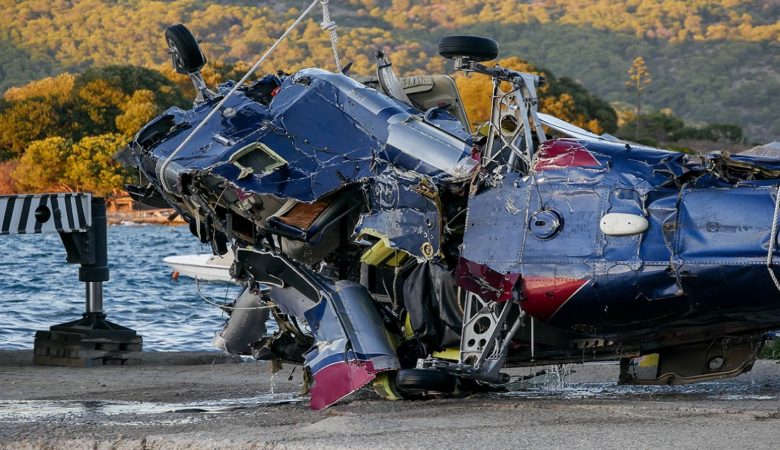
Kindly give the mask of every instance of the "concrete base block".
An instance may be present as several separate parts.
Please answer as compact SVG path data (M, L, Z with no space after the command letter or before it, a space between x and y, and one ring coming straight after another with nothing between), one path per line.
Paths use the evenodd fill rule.
M143 340L141 336L106 336L104 332L99 336L92 336L82 333L73 333L57 331L36 331L34 346L34 363L41 365L68 366L73 367L89 367L107 365L136 365L141 363Z

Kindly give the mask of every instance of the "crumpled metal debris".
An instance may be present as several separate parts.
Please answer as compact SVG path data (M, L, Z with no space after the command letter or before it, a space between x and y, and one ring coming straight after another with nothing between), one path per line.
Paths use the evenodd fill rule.
M237 246L233 275L247 284L272 286L266 296L282 331L261 341L277 359L304 362L311 385L311 407L324 408L375 380L392 397L398 394L386 374L421 368L491 386L504 378L498 371L504 363L523 364L574 359L589 341L604 359L699 340L707 333L745 333L780 325L780 294L770 278L778 214L776 202L780 160L764 155L687 155L599 137L549 116L536 115L535 76L468 63L467 67L516 84L516 91L525 93L522 108L506 108L502 114L526 114L511 135L475 142L467 125L448 112L449 104L422 110L412 99L420 99L420 83L407 83L417 94L395 99L339 73L307 68L292 75L266 77L241 89L226 102L219 115L172 158L168 158L233 84L223 84L213 97L186 111L173 107L142 128L131 145L135 163L150 185L132 190L140 197L171 204L189 223L193 233L220 253ZM635 233L604 233L599 222L609 213L616 220L646 219L647 228ZM541 125L574 137L547 139ZM493 137L505 132L493 123Z

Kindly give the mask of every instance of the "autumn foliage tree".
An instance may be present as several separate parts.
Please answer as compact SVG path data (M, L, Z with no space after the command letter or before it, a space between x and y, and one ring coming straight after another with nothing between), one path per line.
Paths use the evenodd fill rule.
M18 160L0 161L0 195L11 194L15 193L17 190L16 185L13 179L12 175L18 164Z
M654 68L665 60L670 68L659 72L652 107L669 106L687 118L727 122L732 116L768 131L780 130L775 103L764 101L780 91L777 73L780 5L756 0L630 1L582 0L551 0L540 3L505 0L346 0L330 6L339 26L339 48L343 62L353 62L350 74L365 75L375 71L373 52L382 48L392 59L400 75L447 73L445 59L436 56L436 40L446 34L490 35L500 39L502 48L576 77L576 81L533 66L515 57L500 62L515 69L543 74L549 83L540 90L540 110L598 133L615 131L616 111L581 85L614 100L625 100L629 93L616 87L625 76L626 62L640 51ZM105 194L121 187L123 173L108 160L108 155L123 145L143 124L169 106L190 106L194 93L188 78L172 72L162 33L166 26L183 21L194 31L210 61L202 73L209 86L239 77L302 12L296 2L248 2L241 0L205 2L199 0L111 2L103 0L0 1L0 62L0 89L36 80L4 92L0 105L0 190L83 189ZM330 44L316 14L305 20L266 62L259 72L272 73L316 66L334 70ZM483 122L489 118L491 83L487 76L457 74L456 79L472 122ZM669 132L662 135L735 140L741 129L722 125ZM648 121L646 134L652 139L659 124L668 126L666 116ZM723 70L716 76L703 76L697 68L706 63ZM733 88L734 78L744 83L739 90ZM764 64L744 64L748 57Z
M62 137L56 136L32 142L11 174L16 188L26 192L61 191L85 191L104 196L118 193L127 181L127 174L112 158L113 154L127 142L121 134L110 133L97 136L88 136L75 143Z
M56 190L89 191L99 195L109 195L122 189L127 175L111 158L146 123L165 109L173 105L186 106L188 102L177 84L157 71L134 66L109 66L89 70L77 75L65 74L33 82L25 86L8 90L0 106L0 159L10 159L16 161L13 166L5 164L3 172L10 173L1 189L34 192Z
M78 75L65 74L31 83L23 87L11 89L4 95L4 105L0 105L0 157L19 157L32 141L58 136L77 139L88 136L119 132L129 136L138 130L133 128L146 122L166 108L173 105L185 106L187 102L178 86L159 72L139 67L125 66L109 66L104 68L90 69Z
M499 65L520 71L543 75L547 82L539 90L540 102L539 111L555 116L596 133L613 132L617 129L617 116L608 103L593 96L579 84L568 78L557 79L551 72L536 67L516 57L511 57L498 61ZM486 122L490 118L492 99L492 82L490 77L482 75L457 73L455 77L469 120L474 124ZM507 84L501 87L505 92L510 88Z
M72 149L72 142L65 138L57 136L53 136L44 139L33 141L28 147L20 159L18 165L12 175L18 189L27 192L38 192L50 190L62 190L73 191L75 186L71 185L66 176L66 165Z
M764 100L780 96L780 3L776 0L557 0L536 1L496 0L344 0L331 2L331 11L339 29L341 59L354 62L351 73L365 75L373 69L372 53L382 47L401 74L444 73L444 60L436 55L436 40L447 34L489 35L498 38L503 48L575 80L609 101L630 101L630 94L617 86L625 77L625 66L641 52L649 66L666 68L656 73L656 94L648 105L658 109L668 107L687 118L702 121L738 121L760 139L775 139L780 133L776 104ZM83 72L86 68L125 64L168 70L169 56L161 34L166 26L183 21L199 39L211 62L222 61L230 65L250 65L274 42L301 12L302 2L229 0L123 1L89 0L0 0L0 90L67 71ZM321 18L317 9L269 58L260 71L270 73L314 66L334 69L329 40L319 25ZM216 66L210 62L203 74L211 85L226 78L208 74ZM184 92L190 92L186 77L177 78Z
M68 181L74 185L77 191L86 191L101 195L117 194L128 181L128 173L112 158L119 148L127 144L127 137L117 133L108 133L103 135L93 136L86 136L72 146L70 154L67 160L65 177Z

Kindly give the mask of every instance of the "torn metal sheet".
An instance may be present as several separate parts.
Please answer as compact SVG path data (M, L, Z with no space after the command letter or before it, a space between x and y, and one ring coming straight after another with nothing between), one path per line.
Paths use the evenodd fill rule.
M776 309L778 292L765 267L775 209L776 188L766 185L768 180L753 180L749 186L741 181L730 186L720 177L714 178L710 168L723 164L732 171L732 159L717 154L703 159L625 144L561 139L542 143L535 159L534 171L527 176L515 174L505 176L499 186L486 189L470 199L463 248L458 270L460 285L469 290L497 301L510 297L515 281L522 279L522 308L536 318L564 329L576 329L584 323L602 335L649 334L668 325L670 319L717 320L724 308L738 304L750 308ZM648 229L642 233L619 236L606 235L599 227L600 219L613 212L647 217ZM746 266L752 266L751 299L729 289L733 280L746 281ZM771 170L773 163L741 158L739 164L751 164L755 172ZM519 234L515 240L501 238L512 232ZM678 186L686 176L691 181Z
M476 163L471 157L472 144L467 134L453 136L420 118L409 106L385 96L376 96L374 91L340 74L333 74L317 69L307 69L286 78L270 105L264 105L250 98L249 93L238 93L226 104L221 119L214 121L201 132L203 138L196 140L176 156L164 175L182 192L181 177L189 173L203 171L203 176L211 176L247 192L311 202L346 185L379 173L389 163L430 176L447 178L467 176ZM155 144L154 152L145 155L154 165L144 164L146 175L153 181L156 177L153 171L184 139L188 130L209 112L210 103L205 103L187 112L174 108L163 114L176 131ZM281 164L256 166L248 159L242 166L239 156L249 148L254 148L254 153L273 154ZM144 139L154 126L154 121L139 132L138 150L144 151L149 139ZM222 92L233 85L227 84L222 86Z
M681 381L733 376L748 369L765 331L780 328L780 274L776 273L780 219L780 160L773 153L688 155L598 136L537 111L542 77L482 63L496 58L499 46L491 39L450 35L441 41L441 54L453 60L457 71L493 78L492 113L483 136L472 137L456 84L448 76L398 78L384 53L377 57L378 80L356 81L345 72L333 73L317 68L265 76L245 85L227 82L210 92L198 72L189 73L201 95L191 110L171 108L136 134L127 156L146 183L129 189L136 199L154 204L171 204L187 221L193 234L219 254L233 248L236 258L230 274L251 289L270 286L261 298L280 327L276 334L257 338L261 314L237 314L228 327L224 349L305 366L313 409L327 407L370 383L386 399L410 398L492 388L507 382L502 367L581 362L584 354L593 360L630 359L649 353L667 355L658 367L675 367ZM714 344L740 341L739 365L715 364L730 353ZM707 364L679 368L668 355L691 354ZM670 382L668 377L650 374L646 379Z
M358 235L368 235L385 239L390 249L398 250L422 260L429 260L440 254L442 233L440 198L436 185L432 179L413 172L392 171L374 178L370 184L370 212L363 215L355 230Z
M383 326L382 321L366 289L358 283L343 281L332 282L313 273L282 255L259 251L242 249L235 255L239 272L260 282L291 290L294 295L270 296L285 310L297 315L305 320L314 338L314 346L304 354L304 364L310 372L313 383L311 387L311 405L313 409L323 409L372 381L378 373L400 368L397 357ZM301 298L296 293L308 300L301 303ZM303 307L310 302L311 307Z

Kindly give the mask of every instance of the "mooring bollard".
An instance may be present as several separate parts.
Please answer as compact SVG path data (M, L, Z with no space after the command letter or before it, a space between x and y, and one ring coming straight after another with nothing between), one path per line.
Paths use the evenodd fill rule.
M136 364L141 361L142 349L142 338L133 330L108 321L103 310L103 298L102 283L109 280L109 271L107 257L107 231L106 208L104 199L81 193L59 193L53 194L0 196L0 234L20 234L59 233L67 254L67 263L80 264L79 280L85 283L85 312L80 319L50 327L48 331L36 331L34 345L34 363L44 365L71 366L89 366L113 364L122 365Z

